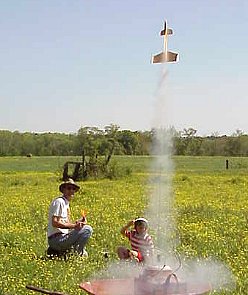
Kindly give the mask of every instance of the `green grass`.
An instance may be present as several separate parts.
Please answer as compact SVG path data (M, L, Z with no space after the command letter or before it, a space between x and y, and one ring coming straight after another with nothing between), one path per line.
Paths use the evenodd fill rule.
M206 173L224 172L224 171L233 173L237 171L238 173L248 171L248 157L208 157L210 156L202 157L178 156L172 157L176 172L193 172L201 173L208 172ZM24 157L0 157L0 171L18 171L23 172L23 171L46 172L55 172L62 171L64 163L67 161L81 161L81 157L36 157L34 156L30 158ZM116 162L124 168L130 166L133 172L142 172L153 169L151 166L152 156L113 156L111 161ZM229 160L229 169L226 171L226 160Z
M62 171L64 163L67 161L77 160L81 161L80 157L36 157L34 156L30 158L26 157L0 157L0 171L8 172L9 171L21 172L25 171L44 172L51 172Z
M176 170L177 172L208 173L224 172L231 173L239 173L243 172L247 173L248 169L248 158L242 157L211 157L209 156L201 157L179 156L173 157L175 164ZM228 160L228 171L226 168L226 160Z
M127 243L119 233L120 227L128 220L142 214L147 203L149 186L147 180L149 176L151 157L113 157L123 167L131 167L133 172L131 176L112 181L107 179L96 181L92 180L80 183L81 189L71 204L72 214L75 219L79 217L81 209L86 209L88 213L88 222L94 227L94 232L88 248L89 256L88 260L81 260L72 256L68 261L52 260L46 260L44 253L47 247L46 236L47 212L50 201L59 194L58 189L61 167L68 158L56 157L49 158L43 157L21 158L0 158L0 294L10 295L19 294L33 294L25 289L26 284L31 284L53 290L59 290L71 295L84 294L78 287L79 283L86 280L108 264L101 253L107 249L110 253L109 261L117 261L115 250L118 245ZM246 158L230 158L230 170L225 170L225 158L219 157L174 157L175 166L174 189L177 225L180 236L180 242L178 249L182 255L189 257L216 257L230 267L237 280L236 289L230 294L241 295L248 294L248 270L247 266L248 256L248 230L247 226L248 216L248 180L246 176L248 162Z

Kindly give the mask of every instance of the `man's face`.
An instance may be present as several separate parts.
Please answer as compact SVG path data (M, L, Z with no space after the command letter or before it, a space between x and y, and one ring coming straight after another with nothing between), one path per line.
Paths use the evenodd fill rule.
M76 190L75 186L71 185L72 184L67 184L64 189L64 193L63 191L65 197L70 201L74 194Z

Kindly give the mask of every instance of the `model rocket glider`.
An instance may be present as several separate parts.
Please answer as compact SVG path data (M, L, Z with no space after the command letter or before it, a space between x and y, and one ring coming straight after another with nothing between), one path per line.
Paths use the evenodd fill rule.
M163 36L164 40L164 44L163 51L160 53L156 55L153 55L152 58L151 62L154 64L155 63L175 62L178 60L178 54L167 50L168 39L168 35L172 35L173 34L173 30L167 27L166 20L164 24L164 28L160 33L160 35Z

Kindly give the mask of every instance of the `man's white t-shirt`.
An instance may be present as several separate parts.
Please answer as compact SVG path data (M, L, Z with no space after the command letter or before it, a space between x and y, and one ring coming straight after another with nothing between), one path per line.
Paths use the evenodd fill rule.
M67 199L61 196L52 201L50 205L49 212L49 217L48 224L47 235L48 237L54 234L59 232L67 234L69 231L69 229L65 229L53 227L52 222L52 218L53 216L57 216L60 217L62 222L68 222L69 203Z

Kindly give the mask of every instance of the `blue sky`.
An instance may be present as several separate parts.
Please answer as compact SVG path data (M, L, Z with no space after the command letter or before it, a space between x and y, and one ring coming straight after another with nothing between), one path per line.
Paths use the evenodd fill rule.
M100 128L110 124L118 124L121 129L140 130L151 130L155 112L156 91L161 73L162 65L150 65L151 54L159 53L162 48L162 39L159 35L165 18L173 29L175 34L169 37L169 49L180 54L179 63L167 65L166 110L164 114L169 125L179 130L191 127L197 129L200 135L220 134L232 134L237 128L248 134L247 114L248 106L248 33L248 2L244 0L207 0L152 0L103 0L99 1L81 0L10 0L0 2L0 104L0 129L34 132L55 132L76 133L81 126L94 126Z

